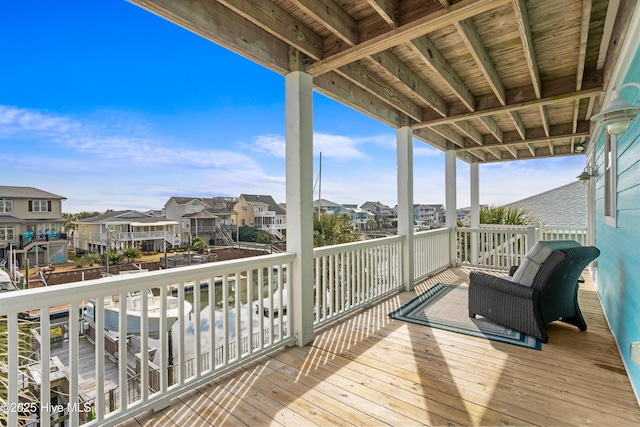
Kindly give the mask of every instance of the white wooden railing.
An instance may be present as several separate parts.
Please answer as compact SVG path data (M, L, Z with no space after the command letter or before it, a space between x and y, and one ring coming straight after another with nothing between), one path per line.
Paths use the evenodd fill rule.
M444 228L443 229L418 232L414 234L414 279L418 280L433 274L451 265L450 252L451 230Z
M574 227L567 227L547 226L541 225L539 228L539 233L538 240L574 240L583 245L587 245L587 229L583 227L582 228Z
M401 246L404 236L384 238L319 248L314 249L314 296L315 312L314 325L316 329L341 318L356 310L366 307L402 288L401 267L402 263Z
M294 339L280 308L291 307L289 292L281 292L277 289L287 289L289 267L296 255L284 253L131 275L110 277L86 282L0 294L0 336L5 342L0 355L0 386L7 390L0 404L6 415L5 425L16 426L20 415L16 409L25 408L22 396L29 388L36 390L38 402L50 402L60 373L54 370L51 345L53 338L49 316L41 316L39 328L41 341L37 355L29 355L38 361L26 370L24 332L19 325L21 314L28 312L48 313L51 307L69 306L68 347L69 365L65 367L65 397L74 410L68 411L70 425L116 425L144 411L168 406L171 399L210 380L279 348L293 343ZM110 404L108 399L91 399L90 414L83 412L87 400L80 384L91 380L80 369L79 354L83 301L95 300L95 361L94 396L105 396L106 371L104 317L105 297L116 295L125 302L129 292L144 292L150 289L158 296L159 313L165 313L171 295L178 296L180 311L176 324L170 327L166 314L161 314L158 322L160 332L158 337L157 366L143 357L140 361L139 392L131 402L131 392L117 392L117 402ZM148 348L151 319L148 313L152 303L146 298L141 298L141 348ZM118 390L132 382L123 356L117 363ZM28 410L34 409L41 426L52 425L50 407L39 403ZM189 314L184 309L185 293L194 291L193 308ZM123 310L117 315L120 330L124 330L128 314ZM203 307L199 292L201 284L205 285L208 307ZM223 327L217 330L213 321L203 328L200 321L217 318ZM118 354L127 354L126 340L119 340ZM215 283L222 284L221 296L216 296Z
M528 251L538 240L574 240L583 245L587 244L587 228L573 228L546 226L540 224L534 226L482 225L478 228L456 227L456 264L506 270L515 265L519 265Z

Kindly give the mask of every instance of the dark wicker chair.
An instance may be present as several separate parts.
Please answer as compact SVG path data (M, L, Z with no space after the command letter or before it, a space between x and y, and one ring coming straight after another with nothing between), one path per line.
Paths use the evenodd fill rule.
M583 270L590 262L599 256L600 252L596 247L578 247L556 250L541 264L531 287L521 285L503 277L494 276L478 271L470 272L469 297L469 317L480 315L490 320L539 339L544 343L549 342L545 324L558 320L577 326L582 331L587 330L587 325L581 313L577 300L578 281ZM510 276L514 274L517 267L511 267Z

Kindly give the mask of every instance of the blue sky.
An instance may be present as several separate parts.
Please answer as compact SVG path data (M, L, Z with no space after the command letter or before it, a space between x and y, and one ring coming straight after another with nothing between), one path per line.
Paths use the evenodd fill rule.
M237 196L242 193L272 195L277 202L285 202L284 115L284 78L125 1L71 0L26 0L4 3L0 7L0 143L2 162L0 185L31 186L66 197L63 212L160 209L171 196ZM316 171L318 166L318 153L322 151L322 197L338 203L361 204L369 200L396 205L396 173L395 130L316 93L314 97L314 145ZM487 204L509 203L572 182L585 166L583 156L556 159L512 162L480 166L480 203ZM417 140L414 144L414 203L444 203L444 154ZM469 206L469 166L458 160L458 207Z

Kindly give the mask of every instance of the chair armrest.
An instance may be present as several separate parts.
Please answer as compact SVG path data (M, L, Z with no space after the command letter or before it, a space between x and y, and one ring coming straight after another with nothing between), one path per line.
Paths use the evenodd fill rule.
M503 277L490 275L479 271L472 271L470 274L470 279L469 288L477 286L501 292L510 295L521 298L531 299L533 294L537 291L533 288L521 285Z

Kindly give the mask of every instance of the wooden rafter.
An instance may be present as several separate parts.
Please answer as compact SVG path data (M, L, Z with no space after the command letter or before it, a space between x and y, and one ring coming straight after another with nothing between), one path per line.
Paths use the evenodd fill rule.
M382 18L392 28L398 28L399 23L398 0L366 0L369 4Z
M430 120L419 123L413 125L414 128L430 127L436 125L453 123L457 121L483 117L503 113L507 113L523 109L556 104L594 96L598 95L602 89L596 86L592 88L583 90L578 92L571 92L556 96L514 104L461 114L444 118Z
M431 68L456 95L469 110L475 111L475 100L471 92L430 39L426 35L413 40L408 44L413 51Z
M494 64L486 50L478 32L470 18L462 21L455 23L456 29L461 36L466 46L497 98L502 105L506 105L506 92L498 74Z
M512 0L463 0L446 9L427 15L395 29L360 43L355 46L345 49L329 57L309 65L306 71L314 77L342 66L354 61L405 43L416 38L451 25L458 21L470 18L478 14L486 12L508 3Z
M218 0L218 2L224 5L255 25L268 32L279 39L289 44L304 53L311 58L315 60L321 59L323 55L323 39L304 24L276 5L270 0L252 0L250 3L245 0Z
M448 112L446 103L440 95L429 86L412 70L403 62L398 59L391 51L384 51L371 56L372 62L379 64L381 71L393 77L397 81L402 83L411 91L442 116L446 116Z
M533 44L533 37L531 31L528 14L526 7L525 0L513 0L513 7L515 14L518 27L520 34L525 56L532 82L537 98L542 98L542 85L539 73L536 56Z
M347 13L333 0L289 0L301 10L311 16L325 27L350 46L355 46L358 42L357 23L354 18Z

